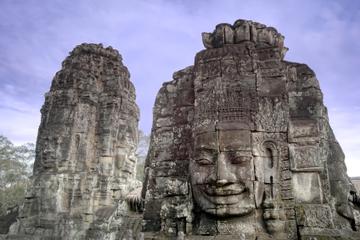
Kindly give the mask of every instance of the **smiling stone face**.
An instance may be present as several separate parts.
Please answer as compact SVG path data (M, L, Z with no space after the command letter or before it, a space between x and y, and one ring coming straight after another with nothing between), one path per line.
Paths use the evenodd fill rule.
M251 151L249 151L250 145L250 131L246 130L233 130L211 129L210 130L196 135L195 140L194 152L190 163L191 177L194 199L202 210L210 214L223 217L228 216L245 215L251 213L255 208L252 191L253 167Z
M145 200L143 228L146 233L162 232L175 239L185 234L188 239L266 239L288 240L324 238L359 239L360 215L358 208L353 207L357 202L347 176L344 161L344 155L330 127L319 84L314 73L307 65L283 61L287 49L284 45L284 37L273 28L249 20L239 20L232 24L219 24L212 33L203 33L203 41L206 49L196 54L194 65L175 73L173 81L164 83L157 96L154 108L154 120L149 151L145 168L145 181L142 195ZM351 192L353 197L350 203L348 196Z

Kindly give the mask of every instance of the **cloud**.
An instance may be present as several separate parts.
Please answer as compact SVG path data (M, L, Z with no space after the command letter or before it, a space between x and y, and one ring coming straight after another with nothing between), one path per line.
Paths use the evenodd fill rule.
M0 104L0 109L8 110L13 111L19 113L24 113L22 114L30 113L26 110L24 110L16 108L13 107Z
M360 162L360 138L357 136L360 132L360 115L359 106L353 108L333 109L329 109L329 113L330 123L338 141L342 147L345 154L345 160L347 167L348 174L351 176L359 176Z
M141 111L140 128L149 134L152 122L152 109L156 94L163 82L171 80L173 72L193 64L195 53L202 49L201 32L213 30L216 24L223 22L233 23L238 18L252 19L275 27L286 37L285 44L290 48L286 60L306 63L316 72L324 93L325 104L330 108L342 109L344 118L339 119L332 112L330 116L335 132L339 139L343 139L345 152L350 159L359 158L358 152L353 152L357 143L346 140L349 129L356 135L360 135L360 129L351 127L357 123L351 121L351 115L358 114L360 110L355 108L359 100L358 64L360 60L360 9L360 2L348 0L306 0L302 1L284 0L275 1L259 0L236 1L238 0L206 1L176 0L172 1L158 0L141 0L129 1L109 0L105 1L85 0L72 1L56 0L52 1L22 0L15 1L3 0L0 4L0 99L1 103L0 112L1 119L0 132L7 133L12 141L34 140L38 125L39 109L44 100L43 94L48 91L53 75L61 68L61 63L74 46L83 42L100 42L118 49L123 57L124 64L129 68L137 93L137 102ZM30 109L26 116L20 111Z
M40 113L39 115L40 106L33 103L27 103L21 99L17 96L13 96L2 89L0 91L0 109L1 122L0 120L0 134L5 136L9 138L13 143L18 144L23 144L27 142L31 142L35 143L36 139L37 129L40 123Z

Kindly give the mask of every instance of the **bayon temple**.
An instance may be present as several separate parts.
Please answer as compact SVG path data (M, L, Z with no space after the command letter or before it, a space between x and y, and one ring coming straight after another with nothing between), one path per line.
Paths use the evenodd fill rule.
M332 131L319 83L314 72L307 65L286 61L284 56L288 50L284 45L284 38L275 28L247 20L238 20L233 24L218 24L212 33L202 33L202 40L205 48L196 54L194 64L173 74L173 80L164 83L158 93L153 109L153 122L150 145L144 168L145 182L136 181L135 175L139 112L135 97L135 89L128 70L122 63L122 58L118 51L110 47L105 48L100 44L82 44L76 47L64 61L61 70L56 73L42 109L36 148L36 158L30 186L16 222L12 224L6 239L100 239L115 240L172 239L311 240L360 239L360 201L359 194L347 175L343 152Z

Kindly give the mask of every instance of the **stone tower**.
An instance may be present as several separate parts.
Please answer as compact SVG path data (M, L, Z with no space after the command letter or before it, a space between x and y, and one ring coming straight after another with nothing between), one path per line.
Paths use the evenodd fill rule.
M346 173L343 153L329 125L327 110L323 103L323 96L314 72L305 64L294 63L283 60L287 49L284 45L284 37L275 29L253 21L239 20L232 24L218 24L213 33L202 33L205 49L196 54L194 65L175 73L171 82L164 83L156 98L150 148L145 167L146 176L142 194L145 201L144 218L145 239L185 238L190 239L336 239L360 239L359 229L360 225L359 202L355 190Z
M19 220L11 229L12 233L30 239L32 235L36 239L85 239L86 232L95 222L99 225L108 219L116 210L129 191L140 184L135 179L135 172L136 160L135 153L138 141L138 128L139 111L135 101L135 90L126 67L122 63L122 58L118 51L111 48L103 48L101 44L81 44L74 49L62 64L62 68L54 77L50 90L45 96L45 103L41 110L42 117L37 140L36 155L31 186L26 197L26 202L20 213Z

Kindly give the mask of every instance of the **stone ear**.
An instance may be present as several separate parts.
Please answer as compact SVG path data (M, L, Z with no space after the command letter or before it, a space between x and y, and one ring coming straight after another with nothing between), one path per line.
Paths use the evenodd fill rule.
M255 203L257 208L261 208L264 200L265 195L264 194L265 189L264 186L264 182L254 181L254 187Z

